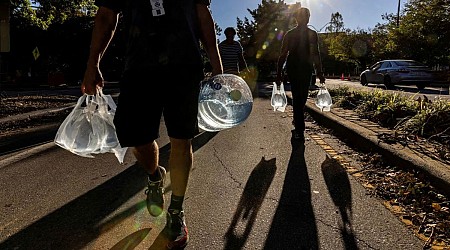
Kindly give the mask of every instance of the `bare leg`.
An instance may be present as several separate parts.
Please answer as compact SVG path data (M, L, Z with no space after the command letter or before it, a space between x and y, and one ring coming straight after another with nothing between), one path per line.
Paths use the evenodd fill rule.
M134 147L132 152L139 163L145 170L148 174L153 174L157 168L157 167L159 163L159 150L158 145L155 141L151 142L151 143L140 146Z
M188 180L190 172L193 162L193 154L192 149L191 140L170 138L171 144L171 150L169 159L170 173L172 190L172 194L178 196L184 196L187 188Z

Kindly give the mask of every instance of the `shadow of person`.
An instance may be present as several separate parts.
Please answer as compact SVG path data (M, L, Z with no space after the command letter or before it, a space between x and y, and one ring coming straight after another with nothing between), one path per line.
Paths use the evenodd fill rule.
M101 223L104 219L121 207L126 202L132 197L138 193L143 191L147 182L145 172L137 163L133 165L109 179L100 185L85 193L61 207L36 221L0 243L0 249L81 249L98 237L105 233L105 227L109 229L115 226L115 224L130 216L141 209L141 205L132 208L128 208L126 212L115 217L106 224ZM193 150L196 151L210 141L217 133L201 133L192 140ZM168 162L168 157L170 153L170 144L167 144L160 148L160 158L161 162ZM130 235L135 235L133 231Z
M131 250L135 248L148 234L150 232L151 228L144 228L142 229L137 231L131 234L120 241L109 250Z
M169 233L167 227L165 227L159 234L148 249L151 250L163 250L167 249L167 245L170 241Z
M358 249L357 246L356 240L354 236L351 219L352 217L352 195L350 183L347 172L345 170L336 160L331 158L327 155L321 167L322 173L330 195L336 207L339 209L339 213L341 217L342 223L340 227L341 234L345 245L345 249Z
M292 150L286 173L280 200L271 225L265 244L264 249L319 249L316 222L311 200L311 193L310 180L308 174L307 167L304 155L305 147L303 143L292 140Z
M257 214L262 204L275 175L276 169L276 158L267 160L263 156L261 160L253 170L248 179L238 204L237 209L234 215L231 223L225 236L225 240L226 240L224 249L242 249L250 233L257 216ZM243 233L239 233L241 226L238 226L239 222L245 223Z

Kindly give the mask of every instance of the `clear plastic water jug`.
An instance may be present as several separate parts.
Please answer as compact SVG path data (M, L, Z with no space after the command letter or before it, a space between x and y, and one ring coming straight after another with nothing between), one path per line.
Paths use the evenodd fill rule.
M219 74L201 83L198 108L198 125L203 130L213 132L231 128L242 124L249 116L252 110L253 102L251 91L246 82L241 77L231 74Z

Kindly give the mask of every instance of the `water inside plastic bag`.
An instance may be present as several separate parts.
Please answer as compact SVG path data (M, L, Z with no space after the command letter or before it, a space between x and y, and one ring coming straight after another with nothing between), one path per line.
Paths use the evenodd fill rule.
M275 94L272 100L272 103L274 107L281 107L286 103L283 98L282 95L277 93L278 94Z
M274 111L277 111L284 112L287 105L287 99L286 94L284 88L284 84L282 83L281 82L280 87L278 90L276 84L274 81L273 85L271 101L271 105L274 109Z
M331 96L326 88L322 88L318 90L317 96L315 102L316 106L322 110L320 111L330 111L332 103L332 99Z
M115 154L120 163L122 163L127 149L121 147L118 141L113 120L116 108L114 101L110 95L103 95L101 89L97 96L85 95L81 96L73 110L66 118L60 126L55 137L54 142L59 146L75 154L85 157L94 157L93 154L106 153L110 152Z
M251 112L253 104L253 98L250 89L245 81L241 77L231 74L220 74L222 75L217 75L201 83L198 108L198 124L201 129L207 131L218 131L234 127L239 125L247 119Z

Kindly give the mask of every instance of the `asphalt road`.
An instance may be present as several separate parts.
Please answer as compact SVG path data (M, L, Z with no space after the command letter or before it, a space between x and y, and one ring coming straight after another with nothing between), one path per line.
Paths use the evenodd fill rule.
M362 86L359 81L351 81L345 80L343 81L339 79L327 79L326 82L328 87L333 87L346 86L352 88L364 90L372 90L381 89L385 91L393 92L402 94L408 96L412 96L416 98L425 96L431 100L438 98L446 100L450 100L449 89L449 85L435 86L426 87L426 88L422 90L418 90L415 85L398 85L391 89L387 90L385 86L381 84L373 84L371 83L366 86Z
M186 249L422 249L423 243L377 199L367 194L366 189L337 162L331 159L326 146L319 144L322 135L309 130L308 139L304 145L291 141L291 126L290 112L276 113L271 109L270 100L258 98L254 103L252 114L245 123L235 128L215 133L204 132L194 139L194 164L185 203L185 207L191 240ZM162 232L165 222L165 216L154 218L149 215L145 207L145 177L129 151L123 165L111 154L100 155L92 159L77 156L49 143L4 157L0 161L0 249L164 249L166 240ZM168 139L163 125L159 141L161 165L167 166L169 149ZM169 180L166 184L166 200L170 198L171 189Z

